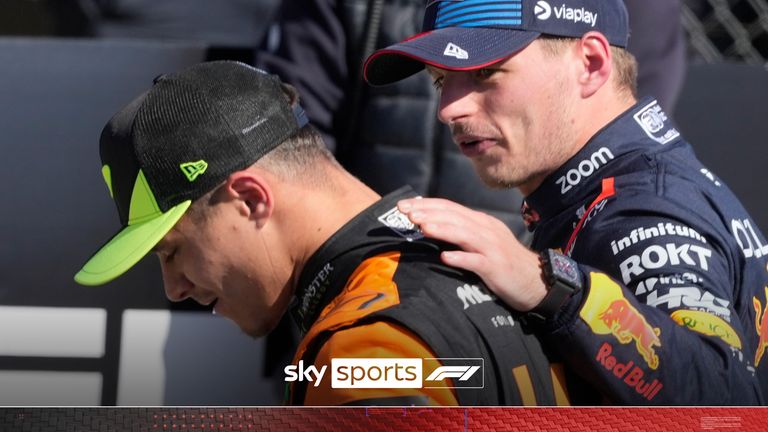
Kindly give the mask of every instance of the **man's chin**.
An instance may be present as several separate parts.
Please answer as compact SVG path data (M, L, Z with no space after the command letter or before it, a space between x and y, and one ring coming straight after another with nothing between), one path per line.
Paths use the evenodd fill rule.
M274 329L274 325L272 328L265 327L253 328L246 328L240 325L240 329L247 335L255 339L263 337L269 334Z
M473 165L476 172L484 184L490 188L495 189L508 189L517 187L520 183L520 181L512 176L505 170L500 161L487 158L481 159L472 159Z
M481 169L477 169L478 174L482 182L487 186L492 189L502 190L514 188L518 187L521 182L514 179L510 179L505 176L496 173L492 171Z
M251 321L247 322L240 322L232 318L225 317L230 321L237 325L242 332L247 335L255 339L263 337L267 335L277 327L277 323L269 323L261 322L255 323Z

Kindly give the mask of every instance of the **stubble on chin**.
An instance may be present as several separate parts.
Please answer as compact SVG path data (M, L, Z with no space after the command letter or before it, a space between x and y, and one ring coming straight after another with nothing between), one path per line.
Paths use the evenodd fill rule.
M484 155L479 158L471 159L475 170L483 183L490 188L499 190L515 188L524 183L526 179L521 171L509 165L510 162L503 160L497 156L492 156Z

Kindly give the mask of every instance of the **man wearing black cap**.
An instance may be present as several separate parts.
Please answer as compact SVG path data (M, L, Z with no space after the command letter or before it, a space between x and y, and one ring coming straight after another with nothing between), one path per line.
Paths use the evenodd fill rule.
M301 109L295 90L263 72L237 62L210 62L158 78L154 86L114 116L103 130L100 145L104 179L116 204L123 228L87 262L74 279L84 285L100 285L120 276L151 250L159 255L166 294L173 302L191 298L235 322L244 332L257 338L270 332L288 309L304 335L292 365L285 368L286 381L292 381L288 401L293 404L446 405L567 404L560 370L552 364L534 336L524 333L512 313L490 295L476 276L439 263L440 244L425 239L396 207L396 201L415 195L408 187L382 198L342 169L334 160Z
M626 10L621 0L483 0L441 1L428 1L423 33L372 54L366 62L365 77L372 85L384 85L426 69L442 92L438 117L450 127L456 143L491 187L517 187L525 195L524 216L534 234L532 251L522 246L503 225L491 217L441 199L403 200L397 205L427 236L459 245L462 250L442 252L444 263L476 272L496 294L521 313L524 322L558 350L572 370L599 388L609 402L635 404L762 404L768 387L768 362L764 355L768 342L768 243L737 199L715 175L702 166L658 103L652 99L635 100L635 61L625 50L628 37Z

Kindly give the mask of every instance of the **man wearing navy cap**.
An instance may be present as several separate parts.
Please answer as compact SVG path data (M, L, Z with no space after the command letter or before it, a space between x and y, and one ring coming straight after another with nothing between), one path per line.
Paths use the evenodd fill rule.
M430 237L455 243L464 250L441 253L444 263L477 272L494 292L521 313L526 325L555 346L572 370L599 388L608 402L632 404L762 404L768 387L768 325L765 315L768 304L768 242L733 193L699 161L658 103L651 98L636 101L636 63L625 50L628 40L628 16L621 0L468 0L427 2L423 33L374 53L365 63L365 78L372 85L385 85L426 69L441 92L438 117L451 128L453 139L490 187L517 187L526 197L523 213L535 238L529 251L498 220L448 201L436 199L401 200L398 207Z

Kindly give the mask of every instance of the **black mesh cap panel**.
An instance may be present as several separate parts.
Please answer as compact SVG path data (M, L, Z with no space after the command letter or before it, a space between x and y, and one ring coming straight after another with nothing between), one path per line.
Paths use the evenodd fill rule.
M227 61L218 61L199 64L176 74L167 74L159 78L138 107L130 130L123 131L132 144L139 166L143 171L161 210L165 211L185 200L195 200L223 182L230 173L248 167L296 132L303 125L298 122L277 78L242 63ZM201 160L208 164L206 170L193 181L188 180L180 166L185 163L195 163ZM124 122L114 125L117 114L106 128L129 127Z

